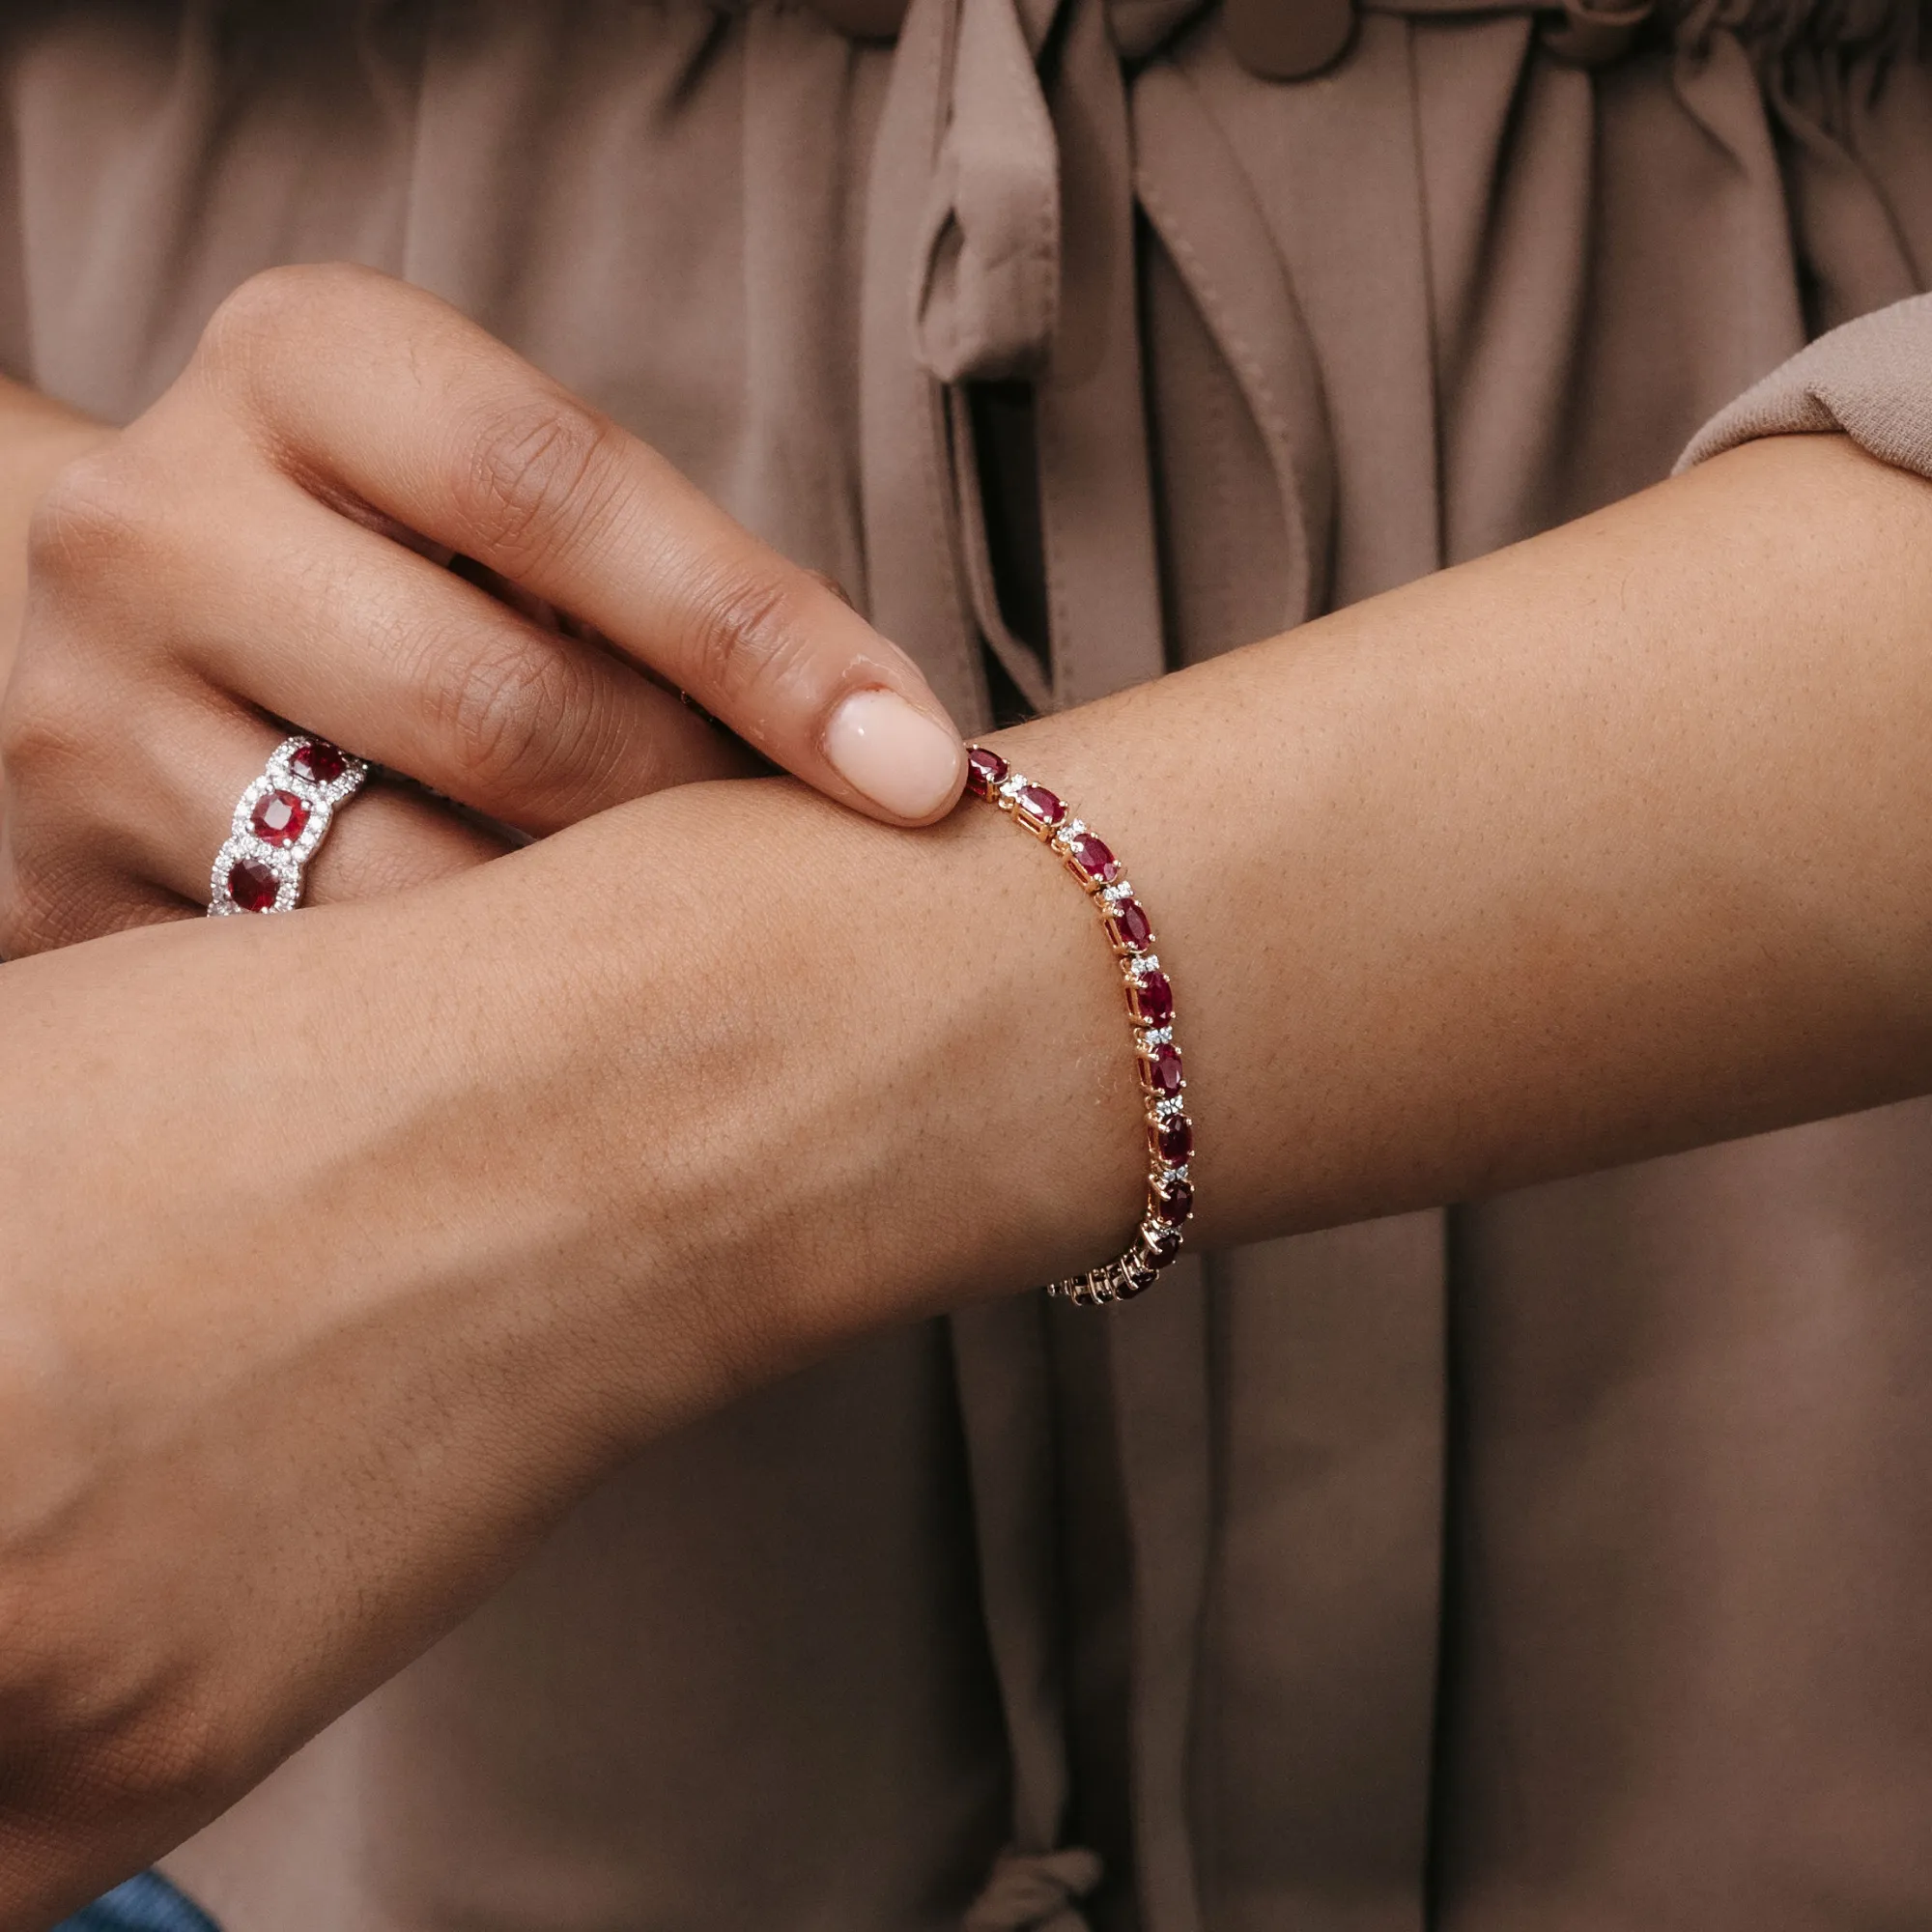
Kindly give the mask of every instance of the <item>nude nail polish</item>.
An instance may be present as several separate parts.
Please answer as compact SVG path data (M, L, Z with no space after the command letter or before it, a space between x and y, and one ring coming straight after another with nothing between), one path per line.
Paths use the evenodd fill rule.
M891 815L915 820L931 816L958 789L963 771L963 748L954 734L894 692L872 688L850 695L836 709L825 732L824 749L829 761L846 781Z

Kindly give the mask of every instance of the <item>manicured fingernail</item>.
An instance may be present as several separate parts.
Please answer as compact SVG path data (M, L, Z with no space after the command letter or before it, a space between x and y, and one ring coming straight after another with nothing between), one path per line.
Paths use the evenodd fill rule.
M825 733L824 748L829 760L847 782L892 815L914 820L928 817L946 804L960 784L964 751L953 734L892 691L873 689L851 694L835 711Z

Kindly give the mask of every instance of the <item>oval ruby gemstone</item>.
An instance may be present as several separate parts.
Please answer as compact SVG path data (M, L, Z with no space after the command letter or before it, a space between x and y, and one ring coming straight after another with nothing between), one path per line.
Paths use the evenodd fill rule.
M1108 846L1097 836L1088 833L1076 837L1070 843L1070 857L1077 870L1087 879L1097 884L1110 884L1118 878L1121 868L1118 861Z
M1151 1056L1143 1061L1147 1082L1154 1093L1164 1097L1179 1094L1182 1083L1182 1065L1179 1053L1169 1043L1155 1048Z
M1065 817L1065 807L1056 794L1040 785L1027 785L1018 792L1016 802L1019 808L1037 823L1048 828L1057 827Z
M250 826L257 836L270 844L285 846L295 843L300 837L310 817L310 807L296 794L273 789L257 803L250 815Z
M1143 950L1151 938L1151 925L1143 910L1135 900L1129 898L1119 901L1112 910L1109 923L1118 943L1133 951Z
M1007 777L1009 769L1006 760L988 749L975 746L969 749L967 756L967 789L981 799L990 798Z
M304 778L320 785L332 784L343 777L347 769L347 756L333 746L322 741L313 741L298 749L289 759L290 767Z
M1164 1025L1172 1018L1174 1009L1171 983L1163 973L1155 971L1144 975L1130 984L1130 1000L1133 1011L1138 1018L1154 1025Z
M1179 1227L1187 1218L1191 1210L1193 1196L1191 1185L1187 1181L1171 1182L1164 1195L1155 1194L1151 1203L1151 1210L1157 1220L1171 1227Z
M1154 1141L1158 1152L1168 1163L1180 1164L1188 1160L1194 1151L1194 1140L1190 1122L1183 1117L1174 1117L1159 1123L1155 1130Z
M226 881L229 895L238 906L248 913L265 913L272 910L279 895L280 881L271 867L259 859L243 856L231 866Z

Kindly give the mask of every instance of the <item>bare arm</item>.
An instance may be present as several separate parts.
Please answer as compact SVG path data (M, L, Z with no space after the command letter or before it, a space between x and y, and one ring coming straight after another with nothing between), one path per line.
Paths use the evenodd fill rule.
M1082 897L1038 848L977 808L920 835L886 829L781 781L692 786L625 807L416 895L271 921L152 928L4 968L0 984L0 1927L32 1926L179 1838L472 1604L569 1500L635 1445L867 1328L1026 1286L1111 1252L1136 1216L1142 1154L1117 980ZM1437 1202L1932 1089L1932 492L1825 438L1755 445L1592 519L1159 684L1007 735L1002 746L1070 797L1130 863L1182 1003L1203 1240L1210 1245Z

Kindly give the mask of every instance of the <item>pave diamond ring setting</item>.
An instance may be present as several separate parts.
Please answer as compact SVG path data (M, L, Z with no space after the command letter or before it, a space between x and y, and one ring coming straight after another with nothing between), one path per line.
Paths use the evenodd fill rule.
M300 904L306 867L328 832L334 813L362 788L370 776L370 764L311 734L299 733L288 737L270 757L265 771L242 794L235 810L230 835L215 857L211 876L210 917L289 912Z

